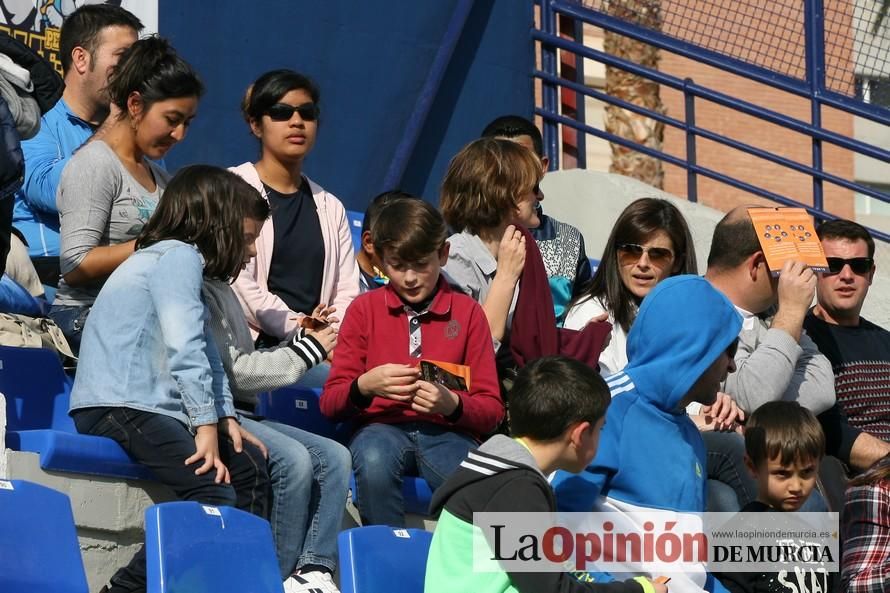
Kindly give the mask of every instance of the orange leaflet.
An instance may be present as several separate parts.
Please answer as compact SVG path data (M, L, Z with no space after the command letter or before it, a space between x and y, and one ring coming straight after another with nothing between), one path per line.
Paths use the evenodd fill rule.
M821 244L815 231L811 217L803 208L793 208L776 207L772 208L747 208L769 267L773 275L777 276L786 260L800 260L816 272L825 272L829 268Z
M431 376L424 380L429 380L433 382L441 383L450 389L455 389L462 390L465 384L467 391L470 387L471 383L471 369L469 366L434 360L424 359L420 362L431 364L447 373L436 373L436 376ZM455 379L452 381L446 374L454 375ZM459 385L461 379L464 385Z

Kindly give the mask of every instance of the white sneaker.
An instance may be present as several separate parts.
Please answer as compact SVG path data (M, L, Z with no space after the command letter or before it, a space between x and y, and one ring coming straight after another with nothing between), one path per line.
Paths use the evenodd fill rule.
M340 593L340 591L334 583L330 574L322 571L309 571L309 572L293 575L284 581L284 589L285 593Z

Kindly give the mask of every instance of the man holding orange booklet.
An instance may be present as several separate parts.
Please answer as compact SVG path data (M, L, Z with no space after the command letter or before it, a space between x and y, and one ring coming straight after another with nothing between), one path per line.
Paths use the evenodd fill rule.
M828 410L835 403L834 378L830 364L803 330L803 322L815 295L816 273L800 258L784 259L778 264L769 257L751 215L746 207L739 207L727 214L715 228L708 260L707 278L713 286L725 294L743 316L743 323L736 360L737 371L728 378L724 389L748 415L764 403L781 399L795 401L817 414ZM763 317L773 310L774 314L768 323Z
M862 470L890 452L890 445L849 425L836 404L835 377L831 364L804 329L805 320L816 293L817 275L813 270L823 267L812 261L812 268L799 258L787 259L779 268L769 262L757 230L747 207L739 207L727 214L715 228L705 277L732 302L743 316L743 326L735 359L737 370L727 380L723 388L748 415L765 403L779 400L796 401L817 415L827 436L827 454L836 457L849 466ZM741 466L738 473L744 482L736 490L741 507L751 502L756 494L752 481ZM738 459L744 443L735 435L728 435L722 451L734 450L730 458ZM822 496L813 495L807 502L806 511L824 511ZM825 270L829 270L821 245L818 245ZM779 270L778 279L772 273Z

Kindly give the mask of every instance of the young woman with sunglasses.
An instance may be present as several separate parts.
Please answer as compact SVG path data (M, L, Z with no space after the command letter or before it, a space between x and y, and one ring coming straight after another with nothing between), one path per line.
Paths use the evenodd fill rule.
M319 91L312 79L290 70L283 69L266 72L249 87L242 103L242 112L252 134L261 142L260 159L255 163L245 163L232 170L258 190L270 203L272 216L262 229L256 242L257 255L238 276L234 287L258 344L266 346L276 345L300 327L308 327L321 317L336 325L350 303L359 294L359 274L344 206L338 199L303 174L303 162L315 143L319 120ZM324 364L314 368L303 384L321 384L330 365Z
M600 371L605 376L621 371L627 363L625 348L627 334L642 300L661 280L679 274L697 274L697 267L692 238L685 220L679 210L668 200L654 198L643 198L633 202L622 212L612 229L598 268L583 294L571 302L563 327L579 330L592 320L608 320L613 326L610 342L600 356Z
M107 277L133 253L136 238L154 211L167 183L168 175L157 163L172 147L183 139L196 112L203 86L197 75L166 41L156 36L137 41L125 51L109 77L107 89L113 110L94 136L76 152L64 169L58 188L57 203L60 215L61 254L60 261L62 276L50 315L63 331L76 352L87 315Z

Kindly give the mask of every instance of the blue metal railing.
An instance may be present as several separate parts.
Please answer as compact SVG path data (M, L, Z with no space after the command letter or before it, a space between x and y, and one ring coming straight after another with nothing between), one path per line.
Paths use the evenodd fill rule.
M696 201L699 175L784 205L804 208L815 217L822 220L838 218L823 209L824 181L890 204L890 196L869 186L823 171L823 148L826 143L881 161L890 162L890 151L822 128L822 106L829 107L890 126L890 110L863 102L828 88L825 79L825 36L822 0L805 0L803 13L806 75L803 80L708 49L567 0L536 0L541 8L541 28L532 32L533 39L541 42L541 69L533 73L542 83L542 103L534 112L543 118L545 147L552 169L559 168L558 126L562 125L664 161L687 170L687 199ZM810 103L810 122L804 121L695 83L691 78L683 79L623 59L559 36L555 25L560 15L635 39L655 47L807 99ZM684 99L684 120L669 116L623 100L584 85L582 80L568 80L557 75L558 51L574 53L579 64L588 59L629 72L681 92ZM578 93L579 112L583 111L583 97L591 97L658 121L683 131L685 137L686 157L682 158L592 127L585 122L566 117L559 110L557 91L561 88ZM811 164L804 164L695 125L696 99L701 99L804 135L811 139ZM813 204L806 204L698 164L696 147L698 138L709 140L811 177ZM890 243L890 234L869 228L876 238ZM579 155L579 166L584 166L583 155ZM576 27L574 37L579 38Z

